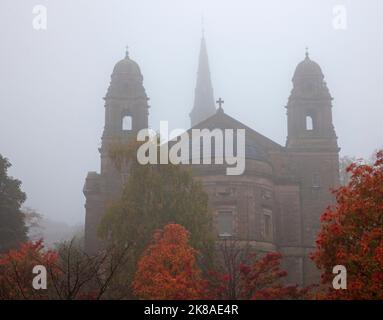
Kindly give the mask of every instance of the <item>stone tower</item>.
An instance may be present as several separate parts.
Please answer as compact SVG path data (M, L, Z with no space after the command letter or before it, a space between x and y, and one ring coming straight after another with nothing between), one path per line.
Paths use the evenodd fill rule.
M318 279L316 269L308 257L309 252L313 251L316 237L320 227L320 216L328 205L335 201L329 189L339 186L339 149L332 119L332 98L328 89L320 66L309 58L308 51L306 57L296 68L292 81L293 87L287 105L288 136L286 146L291 173L298 179L301 190L301 241L304 252L303 271L305 284Z
M101 247L101 243L97 235L99 222L109 203L115 199L120 195L122 183L126 177L126 173L122 173L118 171L113 164L109 156L109 147L115 143L127 143L131 139L135 139L136 133L140 130L148 127L148 99L143 84L143 77L137 63L130 59L127 51L125 57L115 65L111 77L111 81L105 97L105 123L100 151L101 161L101 173L89 172L87 176L84 188L84 194L86 198L85 243L85 248L87 252L93 252Z
M213 115L216 111L212 83L210 73L208 57L205 38L203 34L201 40L197 78L195 92L194 105L192 110L190 114L191 123L191 127L192 127Z
M213 229L218 239L231 237L249 242L253 248L261 252L278 251L283 254L283 268L289 272L288 283L298 283L304 285L319 281L319 272L309 258L309 253L314 251L316 237L320 227L320 216L328 205L334 203L334 198L329 189L339 187L339 149L332 119L332 98L325 82L323 73L319 65L311 60L307 52L304 60L297 65L292 81L293 87L287 105L288 132L286 146L277 143L228 115L221 109L216 113L205 40L202 36L194 106L190 114L192 129L242 129L246 130L245 154L246 168L243 174L236 176L230 176L225 173L225 166L217 164L205 165L185 165L192 169L194 178L200 180L208 195L210 208L213 215ZM121 195L121 186L128 176L128 171L117 171L109 155L110 146L116 143L127 143L136 137L137 131L148 127L148 100L143 84L143 79L139 66L127 55L115 65L105 99L105 124L100 151L101 159L101 172L88 172L84 188L86 200L85 248L90 254L104 247L97 235L100 220L110 203Z

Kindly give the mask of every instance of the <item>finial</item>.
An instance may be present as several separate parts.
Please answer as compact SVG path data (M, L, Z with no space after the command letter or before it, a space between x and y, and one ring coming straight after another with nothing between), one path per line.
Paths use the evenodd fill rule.
M309 58L309 52L308 51L309 49L307 45L305 48L305 54L306 58Z
M127 46L126 45L125 57L126 59L129 58L129 49L128 51L129 47Z

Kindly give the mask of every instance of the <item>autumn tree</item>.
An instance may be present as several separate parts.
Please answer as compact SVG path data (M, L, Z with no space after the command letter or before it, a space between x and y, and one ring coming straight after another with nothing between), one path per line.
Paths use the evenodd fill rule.
M139 143L127 145L118 144L110 148L110 156L119 172L128 172L128 179L123 189L121 199L111 206L101 221L100 230L101 235L110 242L123 247L127 244L132 245L130 264L129 270L133 275L137 260L149 243L152 235L155 230L162 228L167 224L172 223L180 224L190 232L190 244L207 258L212 252L214 241L211 224L211 217L208 207L208 196L203 190L200 182L193 180L191 173L182 167L170 164L166 165L156 164L141 165L137 160L137 150Z
M379 150L380 149L376 149L368 158L364 159L360 158L359 159L353 156L347 156L349 155L342 156L339 160L340 183L342 186L346 185L350 182L351 176L351 172L347 170L350 165L357 162L366 164L371 165L373 165L377 159L377 154Z
M202 278L201 272L197 265L196 258L197 251L189 245L190 234L185 228L178 224L168 224L161 230L155 231L152 242L145 250L139 261L133 284L134 293L139 297L143 299L164 299L168 300L181 299L196 299L204 297L205 287L206 283Z
M351 177L350 172L347 171L347 168L353 163L357 161L358 160L354 157L348 156L347 155L342 157L339 160L339 170L340 184L343 186L348 184L349 182Z
M250 247L248 241L239 241L230 238L228 239L220 239L216 244L216 249L217 253L215 256L214 265L213 269L208 270L207 275L210 282L211 296L216 299L228 299L235 300L239 298L241 288L240 283L240 266L249 258Z
M112 283L125 264L127 256L127 248L123 251L112 248L98 252L97 254L89 255L83 251L76 241L73 239L70 241L61 243L55 250L46 250L42 241L30 242L24 243L18 249L14 249L0 256L0 300L19 299L27 300L44 299L66 300L83 299L101 299L111 295L110 291L113 289ZM34 289L32 285L33 277L37 276L31 272L36 265L41 265L45 267L47 275L47 289L39 290Z
M217 265L216 270L210 272L210 298L217 299L244 300L254 300L297 299L310 298L310 292L313 286L302 288L295 284L285 284L284 282L287 272L281 268L281 264L282 254L275 252L270 252L262 254L256 253L247 242L233 239L226 239L219 242L218 246L220 261Z
M21 209L21 205L25 202L26 198L25 193L21 191L21 183L20 181L9 176L7 171L11 165L8 160L0 155L0 253L16 247L27 240L27 229L24 222L24 215Z
M127 247L123 250L118 250L113 247L107 247L106 249L90 255L83 250L81 245L74 237L72 240L63 242L58 246L57 251L58 258L55 264L48 269L52 287L54 291L52 295L55 299L67 300L80 299L94 299L99 300L111 294L112 286L113 281L123 269L126 263L128 257L127 253L129 248Z
M319 268L323 271L322 278L322 283L325 287L325 292L322 297L330 299L383 299L383 150L377 153L375 163L371 165L359 162L351 164L347 170L351 175L351 179L349 183L335 191L337 202L335 206L328 208L321 218L322 227L317 239L317 249L312 257ZM334 276L332 268L337 265L342 265L346 267L347 273L347 290L333 290L332 283Z
M42 241L38 241L36 242L28 242L23 244L17 249L12 249L7 253L0 255L0 300L12 300L16 299L20 300L43 299L48 299L49 295L49 290L35 290L32 286L33 277L35 276L32 272L34 267L37 265L42 265L51 270L55 275L58 271L54 266L58 258L57 252L51 251L52 250L45 251Z
M240 299L253 300L302 299L306 299L310 298L310 291L314 286L309 286L302 288L295 284L284 284L282 280L287 276L287 272L281 268L281 264L282 254L275 252L270 252L258 259L256 255L253 256L253 262L248 264L241 264L239 271L240 275L240 284L241 288L240 293Z

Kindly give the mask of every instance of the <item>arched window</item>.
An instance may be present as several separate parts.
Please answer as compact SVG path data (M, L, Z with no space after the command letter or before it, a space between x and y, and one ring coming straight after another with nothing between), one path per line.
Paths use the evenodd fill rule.
M125 131L131 131L132 129L132 117L130 116L124 116L122 120L122 130Z
M314 129L314 125L312 116L308 115L306 117L306 130L308 131L312 131Z

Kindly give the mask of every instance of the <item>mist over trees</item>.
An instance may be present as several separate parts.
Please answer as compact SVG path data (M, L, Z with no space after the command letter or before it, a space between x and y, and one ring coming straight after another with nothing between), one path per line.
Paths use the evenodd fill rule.
M14 248L0 255L0 299L143 299L257 299L382 299L383 259L382 205L383 193L383 150L371 157L372 165L358 160L347 167L346 172L350 177L348 183L335 191L337 203L326 210L321 217L321 229L317 239L317 248L311 257L322 272L321 283L316 286L300 287L296 284L285 284L283 280L287 274L281 264L282 254L275 252L257 254L251 250L251 246L229 239L215 244L216 248L212 263L207 263L211 253L203 244L211 238L205 234L197 233L193 241L191 229L195 233L198 227L207 228L210 222L204 192L197 186L193 186L187 172L177 167L166 167L137 166L128 180L121 198L107 213L102 232L111 236L105 248L94 254L86 254L81 238L61 242L53 248L46 248L41 240L27 242L26 233L21 233L19 238L6 238L6 243ZM2 213L13 214L24 219L16 220L20 229L26 232L28 226L37 226L40 216L32 210L27 210L25 221L20 206L25 196L20 190L20 181L10 178L3 169L2 182L2 201L12 203L4 190L13 190L17 201L12 210L3 210ZM49 291L34 291L31 285L33 277L31 270L37 263L47 267ZM334 263L347 267L348 290L334 290L332 283ZM147 214L146 218L133 235L115 233L119 226L127 226L127 218L134 218L134 214ZM188 218L187 209L198 195L202 199L195 208L202 211L204 215ZM179 193L175 199L164 198L164 192L170 188L190 188L190 192ZM180 211L183 219L174 224L175 216L165 214ZM141 201L132 204L127 201L129 195ZM161 210L167 219L161 219L155 214ZM2 158L3 168L9 168L9 163ZM14 188L4 188L7 183ZM151 203L150 199L155 199L157 204ZM148 179L137 179L144 176Z
M0 13L2 48L0 55L0 314L4 314L4 300L211 300L214 306L240 307L238 300L383 300L383 133L381 124L383 99L382 81L383 63L383 1L309 1L305 0L273 1L165 0L129 1L29 1L0 0ZM140 316L154 316L157 304L165 310L178 302L149 303L151 312L140 310ZM46 313L43 309L24 308L30 316ZM206 304L195 301L181 304L203 309ZM302 312L300 305L294 313L309 317L316 311ZM125 310L129 318L133 316L129 305ZM13 316L20 310L11 306ZM253 318L260 313L255 305ZM109 316L114 308L106 310Z

